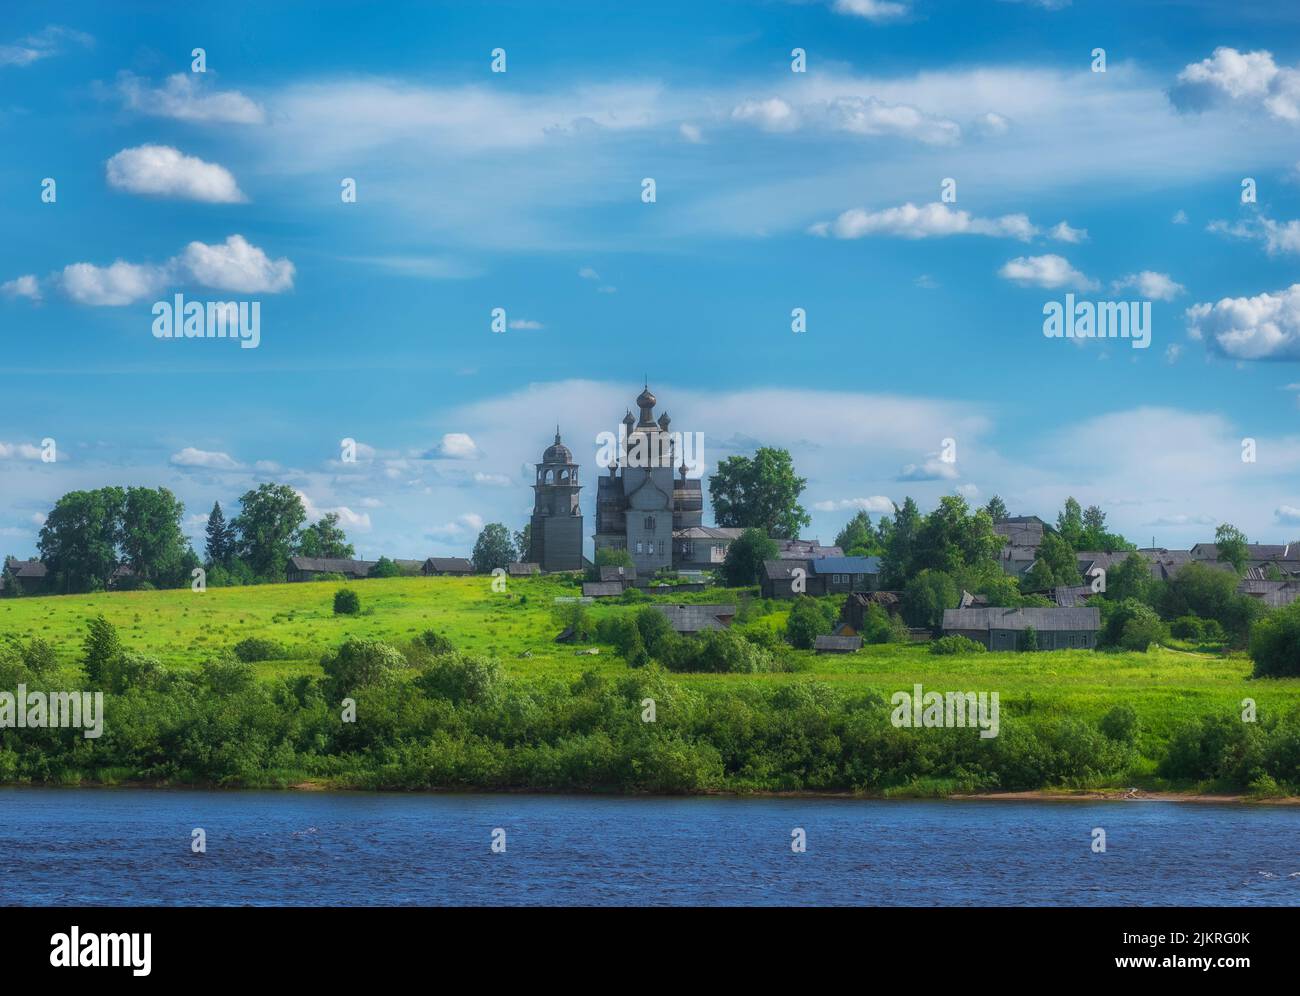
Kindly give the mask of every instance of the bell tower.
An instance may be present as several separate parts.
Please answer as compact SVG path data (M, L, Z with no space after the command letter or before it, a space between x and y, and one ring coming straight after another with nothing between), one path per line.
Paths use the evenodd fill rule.
M536 464L535 503L531 519L529 561L539 564L543 572L582 570L583 522L579 504L579 469L570 450L562 443L558 425L554 442L544 453L541 462Z

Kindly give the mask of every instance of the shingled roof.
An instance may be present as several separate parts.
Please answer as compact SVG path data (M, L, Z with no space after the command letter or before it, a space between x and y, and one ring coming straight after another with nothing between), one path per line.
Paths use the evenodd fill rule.
M1038 631L1095 631L1100 629L1100 613L1097 607L1034 607L1024 608L987 607L983 608L949 609L944 611L943 630L1022 630L1031 626Z
M291 556L289 560L289 565L293 570L315 573L327 573L354 574L360 577L365 577L376 562L344 558L315 558L299 556Z
M655 608L664 613L675 631L683 634L700 632L711 629L722 629L731 624L737 610L735 605L719 604L655 604Z
M47 578L48 570L47 565L42 561L36 559L22 560L10 557L6 558L5 566L16 578L36 580Z

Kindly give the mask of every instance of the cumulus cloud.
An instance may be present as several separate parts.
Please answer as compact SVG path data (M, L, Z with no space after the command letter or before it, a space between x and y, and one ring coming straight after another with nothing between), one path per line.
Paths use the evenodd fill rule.
M88 263L74 263L65 267L59 280L60 285L67 296L78 303L95 306L123 306L145 298L157 295L167 283L170 268L144 264L136 264L118 260L111 265L103 267Z
M294 489L302 502L308 522L315 523L325 516L332 514L338 517L340 527L347 531L364 533L370 531L372 527L369 513L358 513L344 505L325 507L319 506L305 491Z
M119 259L108 267L82 262L67 265L54 279L68 297L80 304L95 306L122 306L160 294L169 284L190 283L216 289L249 293L278 293L292 288L295 268L288 259L273 260L261 249L249 243L240 235L231 235L224 243L209 245L197 241L189 244L181 254L160 265L131 263Z
M1112 287L1115 292L1135 287L1142 298L1153 300L1169 301L1184 292L1185 288L1176 282L1167 274L1148 270L1131 274L1114 281Z
M252 245L241 235L230 235L224 243L209 246L197 241L189 243L179 259L180 265L197 282L205 286L219 289L252 293L276 293L292 288L295 267L288 259L271 260L262 249Z
M13 43L0 45L0 66L22 67L59 54L72 45L88 48L94 44L93 36L58 25L49 25L40 31L26 36Z
M1243 53L1232 47L1220 46L1207 59L1186 66L1179 74L1169 96L1178 109L1186 111L1205 109L1222 104L1261 107L1272 117L1294 123L1300 121L1300 71L1277 65L1271 52L1264 50Z
M854 239L876 235L916 239L966 234L1014 238L1026 242L1037 233L1037 229L1024 214L1012 214L990 219L979 218L945 204L934 202L919 207L909 202L900 206L873 212L857 209L844 210L833 222L819 222L809 229L812 234L843 239Z
M1252 297L1224 298L1214 303L1198 303L1186 310L1190 335L1195 339L1204 341L1223 356L1241 360L1300 360L1300 282L1280 291L1262 293Z
M1039 256L1018 257L1008 261L998 271L999 276L1023 286L1034 286L1049 289L1068 287L1082 290L1097 287L1096 283L1072 266L1064 257L1054 254L1047 254Z
M816 511L829 512L849 510L892 515L894 511L894 504L888 497L876 495L868 497L828 500L814 503L813 507Z
M775 97L764 100L750 100L736 106L731 113L734 120L755 124L767 131L788 131L797 129L800 125L800 119L791 105L781 98Z
M1281 524L1292 525L1300 524L1300 507L1284 504L1278 507L1275 511L1276 520Z
M444 434L438 445L433 449L429 455L436 458L462 460L477 459L483 455L472 437L466 433L454 432Z
M241 465L226 453L217 451L207 451L191 447L186 447L171 455L170 461L174 466L189 467L196 467L217 470L234 470L239 469Z
M132 193L186 199L212 203L239 203L246 200L231 173L223 167L182 153L174 147L158 145L143 145L122 150L109 159L106 165L107 180L112 187Z
M1050 236L1053 240L1074 244L1080 243L1088 239L1088 233L1086 229L1073 228L1065 221L1061 221L1049 231Z
M0 459L10 459L17 458L35 460L41 459L42 451L40 447L31 444L21 443L10 443L0 442Z
M906 464L896 479L900 481L922 481L949 480L957 478L959 473L955 462L950 462L939 459L938 454L931 454L920 464Z
M679 128L679 132L686 141L693 144L702 144L704 140L702 131L699 126L684 121Z
M0 285L0 292L11 299L24 298L34 301L40 301L42 296L37 278L33 275L23 275Z
M205 79L212 74L178 73L168 77L161 87L156 87L127 71L117 78L116 91L126 108L143 114L193 122L216 123L261 124L266 120L265 112L255 101L238 91L218 91Z

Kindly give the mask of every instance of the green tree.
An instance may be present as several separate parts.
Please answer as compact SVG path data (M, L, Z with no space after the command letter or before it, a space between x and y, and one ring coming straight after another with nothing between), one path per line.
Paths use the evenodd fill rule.
M241 511L232 524L238 534L238 552L260 581L283 581L287 559L291 554L295 537L306 518L306 512L302 499L296 491L288 485L265 483L240 497Z
M476 572L486 574L497 568L505 569L514 559L515 549L510 534L506 526L500 523L489 523L483 528L478 536L471 556Z
M941 498L935 510L924 518L918 528L913 546L912 568L938 570L953 575L965 568L993 564L1004 541L993 529L993 522L985 509L970 513L965 497L952 495Z
M229 568L231 559L234 555L237 538L234 529L227 521L219 503L215 501L210 513L205 531L206 539L205 550L209 567L218 566Z
M1131 553L1122 563L1107 573L1104 597L1109 600L1118 601L1129 599L1148 601L1152 584L1149 562L1139 554Z
M1227 523L1222 523L1216 528L1215 539L1218 561L1231 564L1238 576L1244 573L1249 558L1248 539L1242 531Z
M397 564L393 561L385 556L381 556L372 567L366 577L373 578L383 578L396 577L400 576L401 572Z
M1046 531L1037 552L1037 558L1026 575L1023 587L1028 590L1040 590L1061 585L1077 585L1082 584L1074 549L1063 536Z
M941 628L944 610L956 608L960 599L960 594L951 576L944 572L930 569L923 569L907 582L902 595L900 609L903 617L910 626L937 629Z
M1218 621L1235 646L1244 646L1252 623L1265 609L1256 599L1237 591L1240 580L1234 572L1194 562L1183 566L1170 581L1155 588L1154 603L1162 618L1173 619L1189 614Z
M7 598L18 598L23 596L24 592L15 572L15 566L11 557L6 557L3 569L0 573L0 579L4 580L0 595Z
M994 494L985 505L984 509L995 523L1009 518L1009 514L1007 506L1000 496Z
M795 599L787 619L786 638L791 645L798 649L812 649L817 636L830 634L832 626L816 600L804 594Z
M883 587L893 589L901 588L914 574L915 547L918 531L924 522L916 503L911 497L905 497L902 506L895 506L895 514L890 523L881 560L882 580Z
M125 491L120 538L122 558L134 571L137 583L148 582L157 587L176 587L189 582L188 569L197 563L182 529L184 506L167 488L130 487Z
M764 561L778 558L779 546L759 528L748 528L729 546L720 571L729 587L743 587L758 583Z
M344 531L339 525L340 517L338 513L331 512L324 515L315 523L307 526L299 531L295 540L296 551L299 556L332 559L350 559L356 557L353 545L348 542Z
M122 519L126 496L122 487L107 487L96 490L70 492L59 499L49 514L39 534L38 547L41 557L54 577L53 589L67 593L103 590L120 560L118 550L121 539Z
M350 638L334 652L326 655L322 660L322 667L335 695L346 695L381 683L399 674L406 666L406 660L398 650L386 643L372 639Z
M709 482L710 494L717 524L724 527L749 527L763 529L770 537L793 538L812 521L798 500L808 482L795 474L790 453L783 449L760 447L753 457L733 456L721 460Z
M87 678L92 685L103 686L109 672L124 652L115 628L102 614L88 621L86 635L83 641L83 665Z
M1081 545L1084 529L1082 509L1079 502L1073 497L1067 497L1063 510L1058 515L1056 528L1061 537L1070 547L1073 552L1083 548Z
M848 556L871 556L880 553L877 534L872 525L870 517L865 511L858 511L840 531L833 542Z
M528 562L531 549L531 521L524 525L523 529L514 533L514 543L516 551L516 559L520 562Z

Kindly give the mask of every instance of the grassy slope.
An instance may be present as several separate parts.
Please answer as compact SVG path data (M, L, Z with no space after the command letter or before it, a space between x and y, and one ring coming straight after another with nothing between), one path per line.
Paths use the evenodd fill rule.
M574 587L546 577L511 581L508 593L494 593L487 578L394 578L355 583L365 614L354 617L334 616L331 604L337 581L222 589L138 592L0 600L0 632L42 637L55 645L64 664L75 667L86 619L101 613L116 625L128 647L156 656L171 666L190 666L248 636L266 636L294 649L294 660L259 664L262 674L317 672L320 655L350 634L402 642L431 627L444 633L462 650L498 655L515 676L575 677L585 671L621 672L626 665L606 647L599 656L576 656L573 648L553 643L552 599L577 594ZM922 682L928 690L998 690L1005 711L1048 710L1095 720L1120 701L1137 709L1148 735L1162 738L1183 719L1213 711L1237 711L1243 697L1255 698L1263 714L1300 706L1300 679L1249 681L1250 661L1243 657L1223 658L1164 650L1144 654L1073 651L1033 654L1004 653L949 657L931 655L919 646L876 646L851 656L799 654L806 670L796 675L681 675L680 681L719 690L741 682L785 682L813 677L846 688L893 692ZM713 592L683 599L734 602L736 593ZM606 604L592 607L596 614L633 610ZM781 625L780 616L763 620L770 625Z

